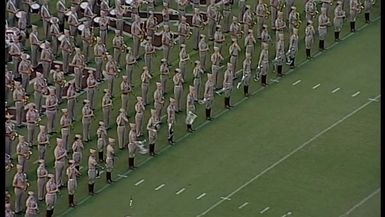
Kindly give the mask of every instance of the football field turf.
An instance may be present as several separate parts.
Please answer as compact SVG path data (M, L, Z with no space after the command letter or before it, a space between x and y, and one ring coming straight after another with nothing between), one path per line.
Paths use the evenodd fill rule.
M141 164L138 170L123 174L112 186L101 184L95 188L100 192L94 197L85 197L75 209L68 209L62 216L99 216L166 217L209 216L215 217L284 216L312 217L367 216L375 217L380 215L379 197L380 193L380 28L380 22L374 22L318 56L295 69L295 73L291 73L277 83L272 82L268 88L255 90L256 94L244 99L230 111L220 112L212 122L204 122L205 127L198 127L197 132L179 140L176 146L164 148L160 155ZM132 196L132 207L129 201Z

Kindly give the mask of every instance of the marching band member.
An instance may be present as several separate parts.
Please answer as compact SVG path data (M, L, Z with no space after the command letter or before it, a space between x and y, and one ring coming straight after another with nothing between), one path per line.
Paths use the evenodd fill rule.
M235 16L233 16L232 22L230 26L230 29L231 37L240 38L242 37L241 24L239 22L237 17Z
M46 194L46 188L47 178L48 172L46 168L45 161L42 159L38 160L38 162L39 165L37 169L37 185L38 199L39 201L43 201Z
M222 28L221 25L217 25L216 28L216 30L214 34L214 47L219 47L219 51L222 55L222 50L223 44L225 41L225 37L222 32Z
M321 13L319 17L318 23L319 41L319 47L320 51L323 51L325 49L324 46L324 42L326 38L327 34L327 29L330 24L330 20L327 15L326 10L326 8L321 8Z
M122 37L119 30L115 30L115 35L112 41L112 45L114 49L114 60L119 67L120 65L120 59L122 51L123 47L124 49L124 44L123 35Z
M74 167L78 170L80 169L80 164L83 158L83 154L84 146L81 140L82 139L80 134L76 134L74 140L73 144L72 145L72 150L73 152L72 157L73 163L72 163Z
M267 15L267 9L263 3L263 0L259 0L259 2L256 7L255 10L255 14L257 17L257 38L260 39L261 37L262 28L265 22L265 19Z
M107 131L105 125L106 124L102 121L99 121L99 126L96 133L97 135L97 144L98 158L98 162L101 163L102 163L104 158L103 159L104 149L106 146L107 140L106 142L107 136Z
M133 82L132 77L133 75L134 65L136 62L136 58L133 54L132 49L131 47L127 47L127 52L125 57L126 67L126 74L128 82L131 85L129 86L133 86L132 84Z
M313 16L314 18L317 14L318 13L315 1L313 0L308 0L305 5L305 9L306 19L307 21L312 20L313 20Z
M282 77L283 75L282 71L283 67L283 65L286 59L285 54L284 48L285 50L284 41L284 36L283 34L279 34L278 40L276 43L276 58L275 56L277 72L278 76Z
M185 16L182 16L181 18L181 22L179 23L178 28L179 42L180 46L186 42L186 38L190 37L189 36L189 24L185 21L187 20Z
M136 99L137 99L137 103L135 105L135 113L136 111L135 118L135 123L136 129L134 129L134 133L135 132L137 137L141 137L143 135L142 132L142 128L144 120L144 116L145 108L143 100L143 98L139 96L137 96Z
M100 82L102 78L102 71L103 59L105 58L106 52L106 48L105 44L102 41L100 37L97 37L96 39L96 43L94 47L94 52L96 67L95 66L96 70L95 77L98 82Z
M121 95L121 108L125 109L125 111L129 112L129 99L132 92L132 89L130 83L128 81L128 77L124 75L122 77L122 81L120 85Z
M26 178L26 174L23 171L23 166L18 164L16 167L17 168L17 172L14 176L12 184L14 188L15 200L15 214L20 214L24 209L25 205L23 199L25 192L28 187L28 183Z
M26 113L27 130L28 132L27 141L31 147L35 141L35 130L40 118L39 119L39 114L37 110L36 111L36 106L34 103L30 103L25 107L29 110Z
M311 49L313 45L314 41L314 38L315 32L314 28L312 24L313 22L310 20L309 20L305 30L305 40L306 54L306 58L309 59L311 58Z
M340 39L339 38L340 33L342 29L343 23L345 17L345 13L342 8L342 2L338 0L337 5L334 11L334 17L333 21L334 27L334 31L335 41L337 41L337 43Z
M61 104L62 102L62 96L64 88L66 81L65 82L64 72L61 70L59 65L55 65L55 70L51 70L51 72L53 75L53 80L55 84L56 94L56 98L58 99L58 103Z
M250 54L246 54L245 59L243 62L243 73L242 77L241 82L238 83L237 87L238 89L243 82L244 88L244 96L247 97L249 96L249 91L248 93L250 81L251 75L251 56Z
M162 109L163 107L164 102L163 91L162 86L160 82L156 82L156 90L154 92L154 107L156 111L155 116L155 121L160 122Z
M208 44L205 39L206 39L206 35L202 34L201 33L201 38L199 42L199 57L202 68L206 73L207 69L207 59L209 48Z
M141 75L141 93L143 101L144 106L146 106L148 103L148 91L149 87L150 79L152 79L152 77L148 70L147 66L143 66L143 71Z
M113 107L112 107L113 105L111 95L109 90L108 89L104 89L104 95L102 99L102 103L103 119L107 129L109 129L111 120L111 115Z
M175 117L176 108L175 107L175 99L171 97L170 98L170 102L168 107L167 108L167 114L168 132L168 141L170 145L173 145L175 143L173 137L174 139L174 127L176 118Z
M49 35L51 36L52 52L54 57L56 57L58 52L58 39L61 34L62 30L61 32L60 28L58 24L59 20L57 17L51 17L50 21L51 23L49 31Z
M193 48L194 50L198 50L201 33L201 31L204 26L204 22L202 17L199 11L199 8L194 8L194 12L192 17L193 35L194 42L193 44Z
M87 80L87 100L91 101L90 102L90 108L93 109L95 108L95 104L97 91L97 82L95 78L94 79L93 71L91 70L89 70L88 73L89 74Z
M152 41L153 41L151 36L147 36L147 39L144 48L145 53L144 55L145 65L146 65L149 72L152 76L153 72L152 68L153 62L153 58L155 51L155 49L152 43Z
M140 43L144 36L142 30L140 26L140 17L135 15L133 20L134 20L132 24L131 25L131 32L133 39L133 54L137 61L139 59Z
M64 108L65 109L61 109L61 110L63 114L60 119L61 133L62 138L63 142L63 147L67 150L65 151L69 152L69 142L70 128L72 123L71 123L72 121L68 111L68 109Z
M175 75L173 76L174 88L174 98L176 101L175 105L176 113L180 112L182 108L182 101L183 85L184 81L182 76L181 71L178 67L176 70L175 68Z
M54 209L56 203L57 197L57 192L59 191L58 186L55 181L55 175L51 174L48 174L49 181L46 184L46 192L47 192L45 197L46 207L46 215L47 217L51 217L53 215Z
M162 36L162 40L163 54L163 58L167 60L167 64L170 65L170 53L173 42L172 33L171 35L170 29L168 25L164 25L164 30Z
M49 139L48 135L46 131L46 126L44 125L39 125L39 132L37 136L38 148L39 156L39 160L45 160L46 158L46 153L47 147L49 144Z
M267 75L269 68L269 62L268 57L269 59L268 49L268 45L266 42L264 45L263 43L263 48L261 51L259 60L258 65L259 69L260 67L261 82L262 86L266 86L267 84L266 79L267 81Z
M355 32L356 31L355 26L356 19L358 15L361 11L361 6L359 2L359 0L350 0L350 26L351 32Z
M52 84L52 80L50 74L51 66L54 57L51 50L50 42L46 41L43 46L40 57L41 64L43 67L43 75L47 80L48 78L48 83Z
M227 63L227 67L224 73L223 85L224 93L225 93L224 104L226 109L230 109L232 107L230 104L230 99L233 87L234 74L233 67L231 63Z
M154 109L152 109L150 110L151 116L147 124L148 137L149 141L149 154L150 156L154 156L156 155L155 150L155 146L157 139L157 134L159 127L159 121L156 116L157 116L156 112L158 112Z
M166 59L161 59L160 72L160 81L162 88L162 92L164 96L166 94L167 86L167 81L169 77L170 71L168 66L167 63Z
M18 70L21 75L22 79L22 88L23 86L24 90L27 90L30 79L30 75L33 70L32 68L32 64L30 60L28 58L27 54L23 53L21 55L21 60L18 67Z
M126 127L128 123L128 120L126 112L123 108L120 108L119 112L120 112L116 119L117 129L118 141L119 145L119 149L122 150L124 149L126 145L125 140Z
M187 131L191 133L191 132L195 131L192 128L193 119L192 121L189 121L189 115L196 116L195 113L196 112L195 105L196 100L195 91L193 86L189 86L189 92L187 96L186 105L186 112L187 116L186 119Z
M24 115L24 106L26 103L26 94L24 88L22 87L20 82L15 81L15 88L13 92L13 99L15 103L16 111L16 123L17 127L21 127L22 126L22 122Z
M117 64L113 59L112 55L107 55L107 62L105 66L106 70L106 76L107 86L109 90L112 97L114 97L113 95L114 85L114 81L117 76L118 72L118 69Z
M67 169L66 170L66 174L68 178L67 184L68 196L69 207L75 207L74 199L74 195L77 189L77 176L81 174L75 166L75 161L73 160L69 160L69 165Z
M202 80L202 78L201 78L204 73L204 70L202 68L199 60L196 60L195 62L195 66L193 70L193 84L195 92L195 95L197 99L200 98L198 99L202 98L198 96L200 96L200 92Z
M75 110L76 94L76 90L74 81L69 81L68 84L67 95L66 93L67 99L67 106L69 118L73 121L75 120Z
M205 84L204 97L205 108L206 114L206 120L212 120L211 115L212 104L214 100L214 87L215 89L214 77L211 73L207 73L207 76L208 78Z
M97 175L96 168L98 165L97 161L95 156L96 150L92 149L90 149L90 155L88 158L88 191L89 195L94 196L95 192L94 191L96 177Z
M67 152L64 147L63 144L63 142L61 138L56 138L56 146L54 150L55 164L55 177L56 179L55 184L60 188L65 186L64 178L65 166L65 161L68 156L67 157ZM47 195L49 192L49 190L47 190Z
M229 50L230 59L230 63L232 63L233 69L234 73L235 72L237 63L238 62L238 58L240 54L241 50L241 49L237 41L237 39L236 37L232 37L232 42L234 42L230 45Z
M298 29L294 28L293 31L293 33L290 38L288 51L286 55L287 55L287 64L291 65L290 66L290 68L294 68L295 62L295 57L298 51Z
M66 76L69 72L69 67L68 69L70 58L70 52L71 54L74 46L72 42L70 40L70 31L66 29L64 31L64 38L63 38L59 47L62 51L63 63L63 71ZM74 70L76 73L76 66Z
M88 100L84 100L83 103L84 105L82 109L82 116L83 134L83 140L84 142L88 142L90 139L90 130L93 116L94 116L93 112L91 108L90 101Z
M46 99L46 105L45 103L46 108L47 122L47 126L48 134L51 134L56 133L56 118L58 103L58 99L57 99L55 91L56 91L54 87L49 89L49 95Z
M219 49L218 47L214 47L214 52L211 56L212 67L211 68L211 72L214 77L214 81L216 88L216 89L220 89L218 85L219 84L218 80L218 76L220 68L220 62L224 60L223 56L220 54Z
M183 80L185 80L186 71L186 67L190 59L189 55L188 55L186 50L186 46L185 44L181 44L181 49L179 53L179 66L178 68L180 69Z
M26 211L25 216L31 217L36 216L37 216L38 212L38 205L35 197L34 196L34 192L30 191L28 193L29 196L26 201Z
M115 139L111 138L108 138L108 144L106 150L106 180L110 185L113 181L112 180L112 171L114 166L115 158L116 158L115 155L114 147L115 145Z
M29 158L31 154L30 149L28 145L27 141L25 141L25 137L21 135L19 135L18 138L19 142L16 147L16 151L18 159L18 165L22 166L22 170L23 172L27 171L27 161Z
M42 112L43 96L44 95L48 94L47 91L47 83L45 78L44 78L42 73L36 72L36 76L34 84L34 98L37 110L38 110L39 114L42 114Z

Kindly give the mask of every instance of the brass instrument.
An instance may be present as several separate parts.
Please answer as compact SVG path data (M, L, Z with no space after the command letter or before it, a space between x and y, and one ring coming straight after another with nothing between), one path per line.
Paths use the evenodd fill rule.
M23 98L24 105L25 104L29 103L28 102L29 97L25 95Z
M104 57L104 61L107 61L108 59L108 57L109 53L107 52L105 52Z
M264 7L266 11L265 18L269 18L269 17L271 14L270 10L268 10L268 5L267 4L263 4Z
M29 160L32 154L32 151L28 151L28 153L26 157L27 160Z
M360 4L358 11L359 14L361 14L364 9L365 8L364 3L360 3L359 6Z
M188 39L192 36L192 32L190 30L187 34L186 39Z
M279 11L283 11L283 10L286 6L286 1L281 1L278 7L279 9Z
M10 139L11 141L15 141L18 136L19 136L17 132L16 131L12 131L10 135Z
M295 28L299 29L299 28L302 23L302 21L301 21L299 12L296 12L296 17L297 21L295 25L294 24Z

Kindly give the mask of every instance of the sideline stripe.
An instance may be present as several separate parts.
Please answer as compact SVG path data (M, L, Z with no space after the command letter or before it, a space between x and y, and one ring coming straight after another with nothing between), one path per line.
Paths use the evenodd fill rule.
M241 209L249 204L250 203L246 202L244 203L237 208L240 209Z
M295 85L294 86L301 82L301 80L300 80L298 80L291 85Z
M311 88L314 89L315 89L319 87L321 85L319 84L316 85Z
M135 186L137 186L144 182L144 179L142 179L136 183L135 182Z
M340 90L340 88L337 88L333 90L332 93L334 93Z
M92 198L93 197L88 195L80 201L77 203L78 207L82 204L86 202L88 200ZM72 211L74 210L69 208L57 216L61 217L66 215ZM176 140L177 143L183 140L189 136L190 134L188 133ZM209 123L211 122L209 121L205 121L195 129L197 130L203 127ZM168 145L160 149L158 153L160 154L160 153L165 151L171 147L172 146ZM216 118L220 116L229 111L228 109L225 109L217 115L213 117ZM138 164L138 166L144 165L146 163L153 158L148 158ZM306 59L299 64L296 68L298 68L310 61ZM249 95L255 95L259 92L265 88L261 87L251 94ZM97 193L101 192L109 186L111 186L110 184L106 184L105 186L100 189ZM342 41L352 36L353 34L354 33L349 33L349 34L342 38ZM379 21L381 18L381 16L376 17L378 18L373 19L372 23ZM248 98L244 97L237 103L235 105L239 104L247 99ZM369 25L367 24L366 24L359 28L358 27L358 31L359 31ZM344 44L342 43L333 43L329 48L328 50L333 47L337 44ZM286 74L288 75L294 71L294 69L290 69ZM126 172L123 174L126 175L132 172L132 170L130 170ZM322 52L317 52L313 57L317 56ZM121 177L118 177L116 181L119 181ZM281 77L279 77L276 79L278 82Z
M184 188L180 189L180 190L176 192L176 195L178 195L185 191L185 188Z
M229 194L227 197L231 197L232 196L241 190L260 177L275 167L300 150L309 144L328 131L341 123L345 120L364 108L368 105L372 103L374 101L368 101L342 118L337 121L314 136L301 145L296 148L282 158L271 165L252 178L242 185ZM214 204L196 217L200 217L203 216L219 205L224 201L220 200ZM374 99L378 99L381 95L379 95Z
M363 204L372 197L381 191L381 188L379 188L373 192L365 198L355 205L345 213L344 214L339 216L340 217L345 217L349 215L351 213L357 208Z
M354 97L360 94L360 91L358 91L351 96Z
M271 207L267 207L259 212L261 213L259 214L262 214L269 210L270 208Z
M163 184L159 185L156 189L155 187L155 191L157 191L164 187L165 185L166 184Z
M207 193L203 193L196 198L198 200L199 200L205 196L206 194Z

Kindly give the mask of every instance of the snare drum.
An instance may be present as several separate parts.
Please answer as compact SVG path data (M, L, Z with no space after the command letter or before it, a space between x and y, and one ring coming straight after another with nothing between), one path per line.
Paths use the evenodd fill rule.
M45 47L46 42L45 44L45 42L41 44L40 47L42 49L46 48Z
M128 5L132 5L133 1L134 0L125 0L125 3Z
M58 39L59 41L63 41L63 40L65 37L65 35L63 34L59 36Z
M81 24L77 27L79 34L81 34L85 27L85 25L83 24Z
M92 20L94 21L94 26L99 27L99 23L101 18L100 17L96 17Z
M34 13L38 13L40 8L40 5L36 3L32 3L34 4L31 4L30 8L31 6L31 12Z
M112 17L116 17L116 9L112 9L110 12L110 14Z
M22 11L18 11L16 14L16 16L19 20L22 16L23 11L22 13Z
M26 54L26 58L27 60L30 59L30 55L28 54Z
M88 6L88 2L82 2L80 5L81 11L83 11L83 13Z

